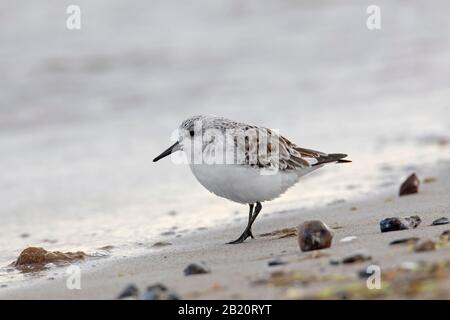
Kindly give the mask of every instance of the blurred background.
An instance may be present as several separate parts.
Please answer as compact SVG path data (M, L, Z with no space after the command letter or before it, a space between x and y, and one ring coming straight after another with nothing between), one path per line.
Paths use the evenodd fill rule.
M38 1L0 0L0 13L0 264L8 264L27 245L68 250L92 250L105 245L114 245L128 254L164 236L182 236L197 229L245 221L247 208L210 195L199 185L186 166L176 166L168 160L153 164L151 160L171 143L170 136L184 119L196 114L215 114L276 129L300 146L331 152L346 152L354 162L351 166L331 166L317 172L265 207L265 214L369 196L396 190L399 181L408 173L449 159L448 145L450 128L450 1L321 1L199 0L195 1L43 0ZM381 30L368 30L366 8L373 3L381 7ZM81 30L68 30L66 9L71 3L81 7Z

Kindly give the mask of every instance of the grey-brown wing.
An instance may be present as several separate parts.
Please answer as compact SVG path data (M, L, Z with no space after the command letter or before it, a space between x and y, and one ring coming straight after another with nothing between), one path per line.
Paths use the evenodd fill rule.
M246 127L244 131L239 134L235 135L235 144L238 150L245 155L241 163L262 168L276 167L280 170L295 170L310 167L312 164L310 159L304 157L301 150L296 149L299 148L286 138L269 129L260 127Z
M252 126L248 126L241 128L235 133L235 146L243 155L242 159L239 163L262 168L276 167L280 170L298 170L307 168L329 162L338 161L347 155L341 154L328 154L318 151L299 147L283 136L267 128Z
M288 148L288 152L290 155L290 159L287 163L287 169L299 169L312 166L316 166L332 162L343 163L352 162L349 160L341 160L347 157L347 155L342 153L337 153L329 154L319 151L300 147L291 142L287 139L281 136L281 139Z

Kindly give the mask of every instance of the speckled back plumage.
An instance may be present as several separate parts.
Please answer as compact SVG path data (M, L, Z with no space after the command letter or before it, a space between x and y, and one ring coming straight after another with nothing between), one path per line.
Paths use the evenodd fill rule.
M241 158L235 157L235 164L244 165L255 168L272 169L276 169L281 171L300 170L309 168L329 162L338 161L347 155L341 154L328 154L318 151L299 147L283 136L272 130L267 128L235 121L223 117L204 115L198 115L184 121L179 128L190 131L195 130L201 125L202 131L202 135L209 129L219 130L223 133L232 134L227 137L233 139L234 143L235 152L240 151L245 156ZM203 141L203 151L210 149L214 149L215 140L209 141ZM245 143L238 137L246 137ZM260 152L260 148L266 148L264 152ZM194 134L200 134L199 131Z

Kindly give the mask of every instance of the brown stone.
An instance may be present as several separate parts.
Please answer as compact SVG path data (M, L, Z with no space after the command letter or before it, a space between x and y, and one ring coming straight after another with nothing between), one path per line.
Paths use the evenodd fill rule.
M322 222L318 220L312 220L310 221L306 221L298 226L298 242L300 248L302 252L328 248L331 246L333 235L333 233L327 225Z
M399 195L400 196L408 195L418 193L419 189L420 182L418 178L415 173L411 175L410 175L406 180L401 186L400 188Z
M22 251L17 259L14 264L17 267L44 265L50 263L67 262L82 259L87 255L83 252L65 252L67 253L56 251L52 252L39 247L28 247Z

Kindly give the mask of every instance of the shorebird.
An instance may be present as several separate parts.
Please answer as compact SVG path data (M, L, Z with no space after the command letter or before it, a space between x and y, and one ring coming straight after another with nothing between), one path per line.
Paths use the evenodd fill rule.
M177 151L183 151L192 172L198 181L208 190L216 195L238 203L249 205L248 223L244 231L236 240L229 242L229 244L241 243L249 237L254 238L252 231L252 226L262 208L262 202L270 201L282 195L285 191L298 182L299 178L329 163L346 163L351 161L343 160L348 155L340 153L326 153L300 147L295 144L275 131L267 128L248 124L216 116L202 115L189 118L182 122L178 129L177 141L153 160L155 162Z

